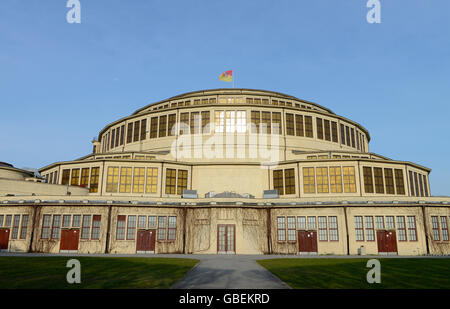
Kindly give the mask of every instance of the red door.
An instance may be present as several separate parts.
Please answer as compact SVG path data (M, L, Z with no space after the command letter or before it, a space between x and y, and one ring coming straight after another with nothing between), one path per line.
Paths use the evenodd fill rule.
M390 231L380 230L382 231L377 231L377 238L378 252L381 253L397 253L397 249L396 232L394 231Z
M10 231L9 229L0 229L0 250L8 250L9 239Z
M315 231L300 231L302 230L298 231L298 239L299 253L316 253L318 252L317 243L317 232Z
M61 232L60 251L76 251L78 250L79 238L79 229L62 229Z
M139 253L154 253L155 251L156 235L156 230L138 230L137 235L136 252Z

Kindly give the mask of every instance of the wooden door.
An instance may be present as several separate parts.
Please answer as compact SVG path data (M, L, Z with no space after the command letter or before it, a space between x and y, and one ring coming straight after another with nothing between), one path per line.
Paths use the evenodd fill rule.
M153 252L155 252L156 236L156 229L150 229L152 230L148 230L149 235L148 236L149 241L148 242L149 246L148 247L148 251Z
M318 252L317 243L317 232L315 231L311 231L299 230L298 233L298 244L299 252L302 253L316 253Z
M220 253L235 253L235 226L233 225L218 225L217 228L217 252Z
M378 232L377 230L377 240L378 252L381 253L397 253L397 249L396 232L394 231L379 230Z
M78 250L79 240L79 229L63 229L61 230L60 251L76 251Z
M0 229L0 250L8 250L9 239L10 231L9 229Z
M155 251L156 235L156 230L152 229L153 230L138 230L137 235L136 252L141 253L150 253Z

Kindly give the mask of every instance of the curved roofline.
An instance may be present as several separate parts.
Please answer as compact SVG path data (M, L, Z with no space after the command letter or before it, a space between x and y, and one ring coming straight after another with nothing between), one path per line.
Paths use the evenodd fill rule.
M147 105L137 110L131 115L135 115L146 109L151 106L173 100L177 100L182 98L186 98L194 96L201 94L204 95L208 95L216 93L219 94L236 94L243 94L247 92L261 92L266 93L270 95L280 96L285 98L299 101L305 103L311 104L319 108L323 109L332 114L336 114L331 110L314 102L309 101L297 98L293 96L278 92L266 90L259 89L239 88L218 88L216 89L208 89L189 92L178 95L156 102Z

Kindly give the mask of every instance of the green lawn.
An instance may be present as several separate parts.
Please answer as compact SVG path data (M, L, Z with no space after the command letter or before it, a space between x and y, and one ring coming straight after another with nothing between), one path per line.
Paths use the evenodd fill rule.
M357 289L376 288L405 289L450 289L450 259L394 259L382 258L378 259L381 264L381 284L371 284L367 283L366 278L367 273L370 269L366 267L368 259L338 259L316 258L314 259L279 259L261 260L257 262L277 276L291 287L297 289Z
M61 289L72 288L144 288L148 289L167 288L184 276L198 261L193 259L167 258L149 258L89 257L0 257L0 289L11 288L32 288L51 289L56 288ZM67 261L73 258L79 260L81 265L81 284L68 284L66 280L67 272L71 269L66 267Z

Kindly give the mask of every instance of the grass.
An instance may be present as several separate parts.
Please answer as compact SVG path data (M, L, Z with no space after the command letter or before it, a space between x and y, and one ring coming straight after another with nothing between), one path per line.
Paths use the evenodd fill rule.
M73 289L87 288L92 289L100 288L105 289L129 288L140 289L166 289L184 276L198 261L193 259L169 258L145 258L93 257L0 257L0 289ZM67 272L71 269L66 267L67 261L73 258L79 260L81 265L81 284L69 284L66 280Z
M291 287L297 289L371 289L375 288L388 289L450 289L450 259L424 259L418 258L410 259L406 258L396 259L382 258L378 259L381 265L381 284L371 284L367 283L366 278L367 272L371 269L366 267L367 259L337 259L315 258L313 259L277 259L261 260L257 262L277 276Z

